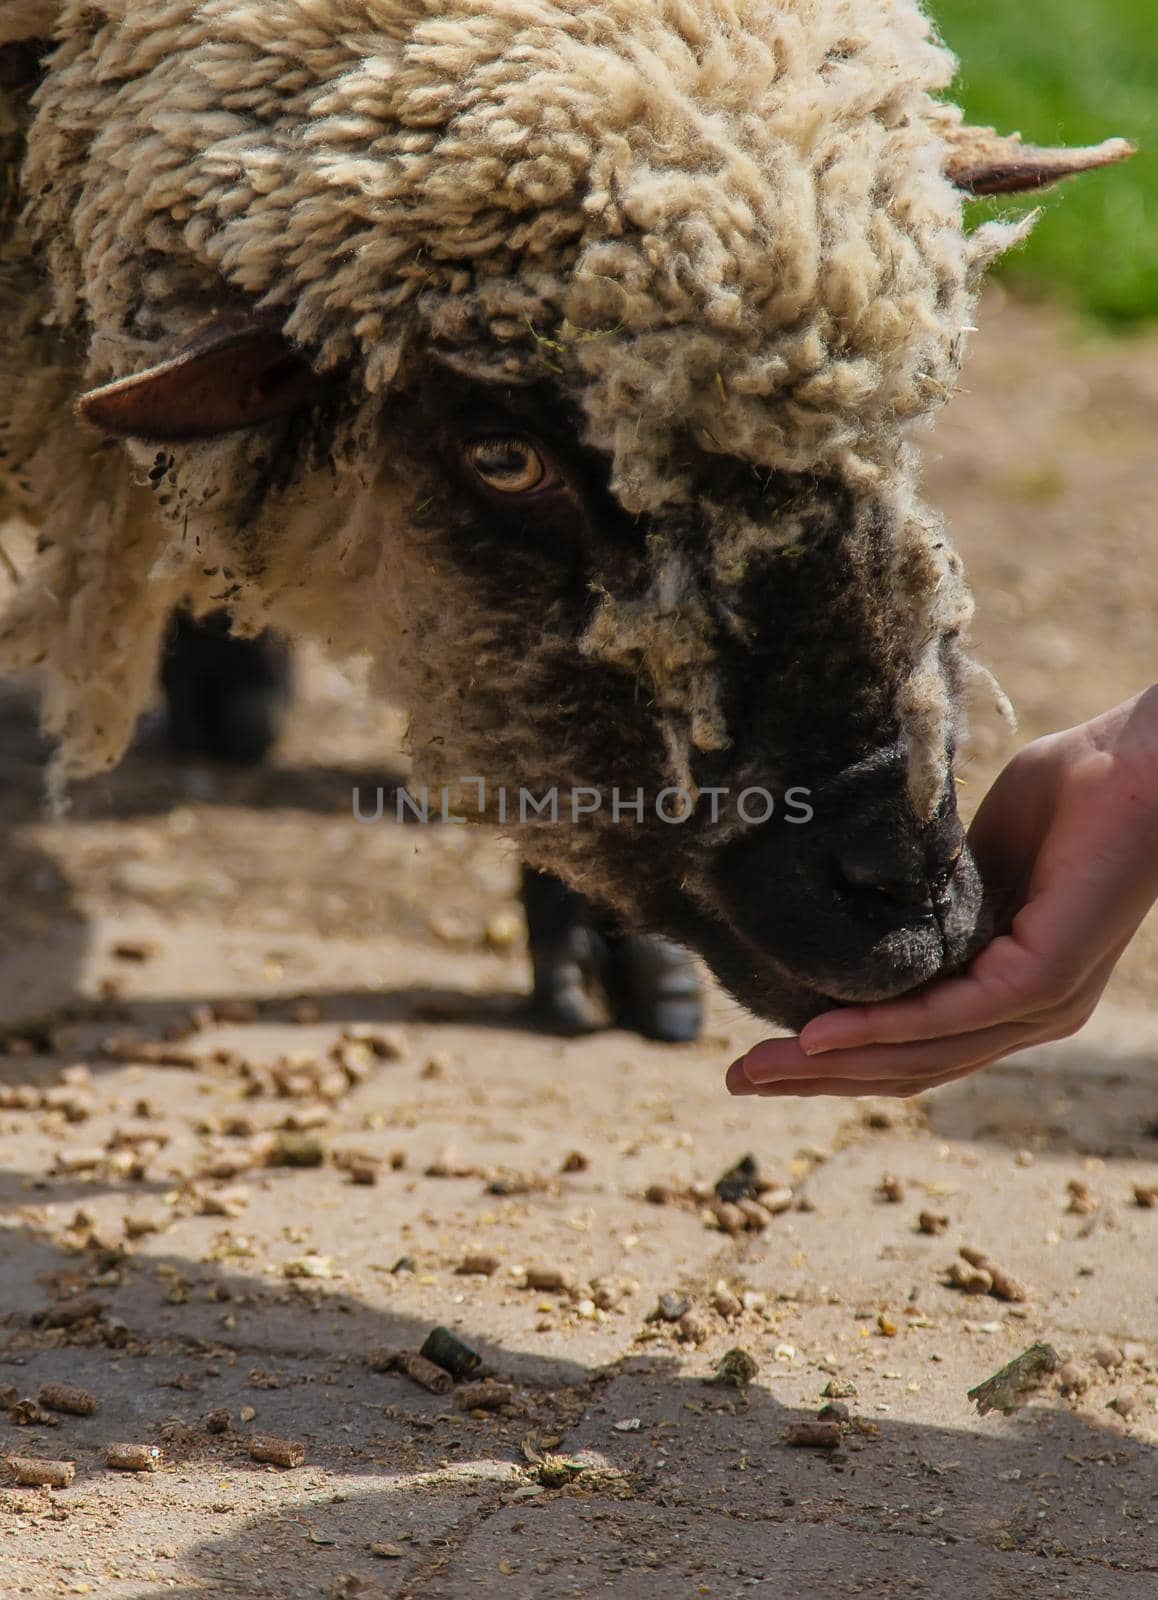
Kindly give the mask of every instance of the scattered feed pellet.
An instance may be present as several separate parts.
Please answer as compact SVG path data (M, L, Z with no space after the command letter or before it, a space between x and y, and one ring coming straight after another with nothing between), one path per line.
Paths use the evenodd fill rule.
M710 1330L707 1321L700 1313L693 1309L689 1309L679 1320L677 1331L678 1336L682 1341L699 1345L706 1341L709 1336Z
M8 1415L9 1422L14 1426L22 1427L36 1425L59 1427L59 1419L43 1410L33 1398L20 1398L9 1408Z
M147 1473L157 1471L163 1462L164 1454L160 1447L151 1444L129 1443L123 1442L108 1444L105 1454L106 1467L127 1472Z
M898 1204L903 1202L905 1198L905 1188L902 1179L895 1174L885 1174L880 1181L878 1191L882 1199L887 1203Z
M487 1411L500 1409L513 1401L515 1392L513 1384L497 1379L487 1379L463 1385L456 1393L455 1399L457 1407L464 1411L480 1410Z
M39 1404L48 1409L82 1417L89 1416L96 1411L98 1402L93 1395L82 1389L61 1384L48 1383L42 1385L38 1393Z
M615 1280L596 1278L591 1283L593 1299L597 1308L607 1311L619 1306L623 1300L638 1290L638 1284L633 1279Z
M948 1229L950 1221L948 1215L935 1213L928 1210L922 1210L918 1215L918 1229L921 1233L934 1236L942 1234Z
M424 1357L418 1351L402 1351L394 1365L394 1370L400 1371L422 1387L435 1394L446 1394L453 1386L453 1377L444 1368Z
M114 943L111 949L111 955L116 960L133 963L146 963L158 954L158 947L150 941L121 940Z
M734 1235L744 1232L748 1226L746 1218L738 1205L728 1201L717 1201L711 1209L716 1223L723 1232Z
M817 1421L791 1424L785 1434L786 1442L790 1447L832 1451L840 1447L842 1436L839 1423L834 1421Z
M1089 1387L1091 1380L1089 1372L1078 1363L1072 1360L1064 1363L1057 1375L1058 1388L1066 1396L1083 1394Z
M305 1459L305 1445L301 1442L260 1435L255 1435L250 1438L248 1445L250 1458L255 1461L284 1468L295 1468L301 1466Z
M1105 1369L1111 1370L1123 1364L1124 1354L1120 1347L1112 1340L1103 1337L1096 1340L1091 1353L1096 1363Z
M403 1059L405 1052L405 1038L400 1034L373 1028L364 1024L355 1024L343 1029L342 1040L351 1044L363 1047L379 1060L394 1061Z
M500 1259L495 1255L481 1252L468 1254L462 1261L455 1270L458 1275L490 1277L497 1272L501 1264Z
M35 1314L32 1319L33 1325L53 1329L65 1329L77 1326L85 1322L98 1320L104 1317L108 1309L106 1302L92 1297L80 1297L74 1300L58 1302Z
M986 1251L970 1245L962 1245L959 1250L960 1256L975 1272L988 1275L991 1281L986 1291L996 1299L1013 1303L1021 1303L1029 1298L1028 1288L1023 1282L997 1265ZM950 1270L950 1278L958 1287L967 1288L966 1282L958 1282ZM982 1292L974 1289L967 1292Z
M326 1147L321 1139L310 1133L286 1129L279 1130L266 1155L266 1164L270 1166L283 1166L295 1168L314 1168L323 1166L326 1159Z
M241 1215L250 1202L250 1190L241 1184L219 1190L204 1192L196 1195L195 1206L198 1215L235 1218Z
M289 1280L309 1280L330 1279L333 1275L331 1258L314 1253L286 1260L282 1266L282 1275Z
M713 1293L713 1306L719 1315L730 1320L741 1315L743 1308L741 1299L724 1282L718 1282Z
M486 1193L500 1197L521 1196L547 1192L551 1187L550 1181L538 1175L521 1173L501 1173L486 1184Z
M962 1260L955 1260L949 1266L947 1275L949 1284L970 1294L988 1294L992 1288L994 1282L989 1271L972 1266Z
M1029 1299L1029 1290L1023 1282L1002 1269L992 1266L989 1269L992 1279L991 1294L997 1299L1012 1303L1021 1303Z
M570 1278L564 1271L554 1268L529 1268L525 1275L525 1287L529 1290L548 1293L566 1291L570 1285Z
M1084 1180L1074 1178L1067 1181L1067 1188L1069 1197L1066 1209L1068 1213L1080 1215L1090 1215L1097 1211L1100 1201Z
M362 1186L374 1186L378 1183L381 1171L381 1163L375 1158L366 1156L348 1158L343 1164L343 1168L352 1184Z
M31 1487L67 1488L75 1479L75 1466L74 1462L20 1457L7 1457L7 1465L13 1475L17 1485Z
M230 1429L232 1420L230 1411L226 1408L218 1408L207 1413L202 1421L205 1431L211 1434L218 1435L227 1433Z

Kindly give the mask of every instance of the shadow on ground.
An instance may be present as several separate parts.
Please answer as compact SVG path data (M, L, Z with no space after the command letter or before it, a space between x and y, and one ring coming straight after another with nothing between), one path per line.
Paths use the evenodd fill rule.
M160 1600L175 1582L193 1600L231 1593L252 1600L389 1595L458 1600L470 1590L509 1597L725 1595L841 1596L845 1594L1098 1597L1144 1600L1154 1565L1153 1453L1138 1441L1068 1411L1056 1394L1007 1422L991 1417L979 1431L864 1416L832 1456L786 1446L787 1428L813 1416L759 1386L740 1392L707 1382L707 1361L679 1362L661 1350L605 1365L536 1356L467 1326L460 1332L493 1369L516 1378L516 1403L501 1415L467 1415L403 1378L370 1372L364 1357L374 1346L415 1346L429 1323L313 1284L288 1293L232 1264L157 1252L112 1263L97 1244L72 1256L31 1225L3 1233L5 1281L38 1282L49 1304L73 1288L104 1308L74 1330L35 1327L42 1310L7 1312L0 1380L30 1394L47 1378L85 1385L102 1400L93 1418L63 1417L60 1429L4 1429L4 1449L76 1460L78 1485L46 1503L40 1492L10 1491L0 1498L19 1539L25 1580L40 1549L59 1545L66 1524L99 1510L105 1490L116 1498L126 1565L135 1550L157 1581L104 1579L101 1594ZM102 1468L103 1445L116 1438L163 1440L169 1464L161 1475L128 1482ZM252 1429L305 1443L307 1466L288 1474L250 1461L246 1441ZM203 1417L225 1406L233 1419L227 1436L208 1434ZM294 1174L279 1174L286 1216L294 1214ZM568 1481L543 1487L543 1456ZM54 1201L77 1198L77 1185L53 1186ZM239 1422L245 1404L257 1409L253 1426ZM268 1514L252 1509L266 1495L277 1501ZM99 1287L110 1271L122 1274L119 1287ZM48 1592L13 1584L11 1594Z
M191 798L208 805L237 806L258 811L286 809L349 817L355 789L361 790L363 810L372 814L377 790L383 790L383 820L412 818L412 809L397 804L406 776L395 751L385 752L381 763L373 765L298 764L276 760L251 768L177 759L165 742L159 717L145 719L131 751L114 772L77 784L69 796L69 816L74 821L126 820L156 816ZM43 819L46 813L45 772L52 748L38 731L34 696L26 689L0 684L0 820L8 826Z

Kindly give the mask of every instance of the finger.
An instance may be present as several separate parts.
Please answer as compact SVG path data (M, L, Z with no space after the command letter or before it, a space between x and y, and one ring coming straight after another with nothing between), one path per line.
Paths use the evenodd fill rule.
M726 1075L726 1085L731 1092L743 1092L744 1085L750 1082L745 1069L750 1062L758 1071L767 1071L770 1076L808 1070L810 1060L801 1050L797 1037L766 1040L758 1044L731 1064Z
M972 1070L1010 1052L1042 1041L1049 1031L1031 1023L1012 1023L945 1039L866 1046L826 1056L822 1064L807 1058L802 1066L793 1067L780 1058L774 1062L759 1054L760 1046L737 1064L746 1080L758 1089L775 1082L787 1093L795 1092L788 1086L822 1080L853 1085L884 1081L928 1081L941 1073ZM846 1088L844 1092L865 1092Z
M967 975L940 980L921 993L896 1000L832 1011L810 1021L800 1033L800 1050L809 1057L859 1046L925 1040L977 1031L1013 1020L1026 1012L1028 980L1024 974L1025 958L1011 936L1001 936L983 952Z
M919 1092L920 1081L928 1076L930 1062L949 1063L950 1076L959 1076L1015 1052L1069 1037L1080 1031L1088 1021L1130 940L1121 942L1092 973L1080 992L1052 1011L997 1027L936 1041L910 1041L897 1044L874 1044L824 1055L822 1062L808 1056L809 1072L789 1052L763 1054L762 1046L737 1063L736 1083L749 1082L757 1092L763 1092L764 1084L781 1083L783 1092L792 1094L791 1083L822 1076L847 1084L868 1083L879 1073L882 1082L895 1083L893 1068L901 1063L918 1088L900 1092ZM847 1087L847 1094L872 1092L868 1088ZM746 1072L750 1057L754 1068L750 1076ZM793 1044L789 1041L769 1041L772 1045ZM736 1093L754 1092L741 1086Z
M861 1098L878 1096L890 1098L909 1098L972 1075L990 1063L982 1062L924 1080L886 1078L879 1081L852 1082L842 1079L819 1078L800 1082L775 1083L749 1089L748 1094L762 1098L809 1098L820 1097Z
M1146 908L1141 908L1136 922L1131 918L1126 928L1114 927L1108 948L1091 938L1083 944L1081 931L1071 945L1067 939L1051 951L1031 948L1038 933L1018 919L1011 934L999 937L979 955L966 975L938 981L921 993L897 1000L828 1012L806 1024L799 1038L799 1048L806 1058L873 1045L924 1041L980 1031L1009 1023L1044 1024L1063 1007L1078 1008L1086 995L1096 1000L1140 924ZM1048 925L1067 926L1067 915L1051 900L1051 909L1042 914ZM1068 918L1080 917L1071 907ZM1084 917L1075 926L1089 926Z

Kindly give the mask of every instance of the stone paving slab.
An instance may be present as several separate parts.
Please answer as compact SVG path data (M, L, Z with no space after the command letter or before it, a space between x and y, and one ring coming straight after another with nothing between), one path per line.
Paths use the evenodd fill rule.
M554 1513L506 1509L488 1522L421 1591L432 1600L456 1600L472 1591L500 1593L521 1600L582 1600L603 1593L621 1600L669 1600L673 1594L733 1600L835 1600L839 1596L922 1596L929 1600L1010 1600L1019 1595L1031 1600L1146 1600L1150 1580L1108 1570L1077 1569L1065 1561L950 1544L935 1537L796 1526L793 1512L754 1521L642 1507L584 1506L572 1503Z
M74 1459L78 1478L65 1492L0 1489L0 1594L155 1600L168 1593L266 1600L393 1596L735 1595L1144 1596L1157 1579L1153 1449L1158 1430L1153 1214L1131 1204L1132 1184L1153 1173L1144 1110L1154 1020L1113 1016L1075 1051L1044 1052L1035 1069L1065 1079L1078 1121L1003 1122L1018 1067L908 1105L803 1100L760 1109L719 1101L719 1067L744 1036L719 1002L707 1049L670 1053L620 1035L562 1043L472 1020L429 1021L401 1003L366 1000L380 949L330 950L335 1015L295 1026L249 947L215 954L181 994L172 930L152 928L169 955L140 974L125 1017L151 1038L176 1006L213 992L258 996L258 1020L203 1028L197 1052L234 1051L234 1064L188 1068L103 1060L95 1050L109 1023L69 1024L58 1056L5 1058L2 1081L48 1088L77 1054L92 1062L89 1115L79 1125L42 1112L0 1114L3 1300L0 1381L33 1396L45 1381L80 1383L100 1398L97 1414L28 1430L0 1425L2 1450ZM321 1135L328 1149L406 1155L372 1187L352 1186L336 1166L246 1171L237 1215L201 1215L189 1197L231 1188L194 1177L207 1152L244 1143L219 1131L230 1117L259 1132L282 1121L293 1102L249 1093L235 1063L323 1056L358 1009L400 1046L340 1103ZM451 1325L518 1388L511 1411L476 1417L364 1362L373 1347L416 1345L435 1322ZM764 1232L728 1238L692 1203L648 1204L647 1186L711 1181L748 1150L796 1199ZM1091 1387L1068 1405L1052 1388L1017 1418L976 1418L964 1392L1036 1337L1081 1361ZM58 1172L60 1150L114 1144L144 1100L169 1139L142 1177ZM947 1289L943 1269L963 1241L981 1242L1033 1287L1023 1307ZM859 1425L834 1457L786 1447L787 1427L815 1415L830 1378L851 1380ZM103 1448L122 1436L162 1443L166 1465L143 1479L108 1472ZM75 1293L98 1295L106 1311L93 1327L61 1332L34 1326L44 1306ZM680 1342L671 1324L647 1320L662 1292L682 1293L703 1316L703 1343ZM248 1460L253 1430L302 1440L307 1464L286 1472ZM759 1362L758 1380L742 1394L705 1381L734 1344ZM484 956L463 959L461 990L502 995L502 965ZM540 1293L519 1287L526 1265L559 1265L577 1288ZM624 1298L596 1316L579 1305L585 1280L624 1281ZM569 1488L542 1488L535 1461L545 1453L582 1467ZM398 994L419 988L421 955L388 951ZM485 1248L501 1261L493 1278L458 1276L463 1254ZM1068 1180L1080 1176L1100 1202L1091 1215L1067 1213ZM713 1309L721 1281L751 1302L730 1319ZM494 1174L537 1179L527 1193L491 1194ZM1120 1366L1100 1368L1093 1354L1106 1338L1128 1350ZM950 1218L937 1238L915 1230L926 1206ZM328 1277L287 1278L302 1257L326 1262ZM884 1172L901 1177L905 1198L891 1205L878 1192ZM229 1410L227 1436L205 1433L206 1413ZM477 1169L465 1177L428 1176L438 1161ZM1137 1401L1128 1419L1106 1407L1124 1389ZM126 1244L125 1217L159 1227Z

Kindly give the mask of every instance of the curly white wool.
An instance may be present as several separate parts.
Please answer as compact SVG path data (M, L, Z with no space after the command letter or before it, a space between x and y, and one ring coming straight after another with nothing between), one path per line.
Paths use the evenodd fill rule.
M40 522L57 544L0 626L0 657L50 666L50 722L65 741L67 771L106 765L120 754L152 675L147 665L168 608L181 593L209 603L200 571L214 552L241 566L240 615L256 627L278 603L300 626L329 631L345 553L357 545L358 440L416 331L494 365L549 362L579 394L591 442L612 459L614 491L628 511L650 512L690 493L678 457L682 437L777 470L835 474L896 507L895 582L908 588L914 647L968 613L968 596L939 528L916 509L899 429L937 409L954 389L977 269L1014 236L996 225L966 237L957 193L942 172L959 113L939 100L954 65L912 0L346 0L67 0L17 5L29 32L54 10L57 48L38 96L24 174L31 237L45 262L62 379L14 403L7 425ZM245 502L261 446L243 441L175 453L172 472L180 514L165 522L110 452L59 418L60 392L143 369L210 310L240 297L273 309L320 368L343 367L364 409L341 447L344 492L300 481L276 532L250 526L240 562L229 508ZM694 598L661 551L653 590L673 603L629 615L607 596L583 648L643 664L670 709L673 767L686 776L695 752L724 743L708 643L696 634ZM898 707L910 736L913 800L926 815L943 788L947 706L942 678L930 658ZM11 372L29 360L10 337L0 358ZM747 551L736 533L727 558L742 573Z

